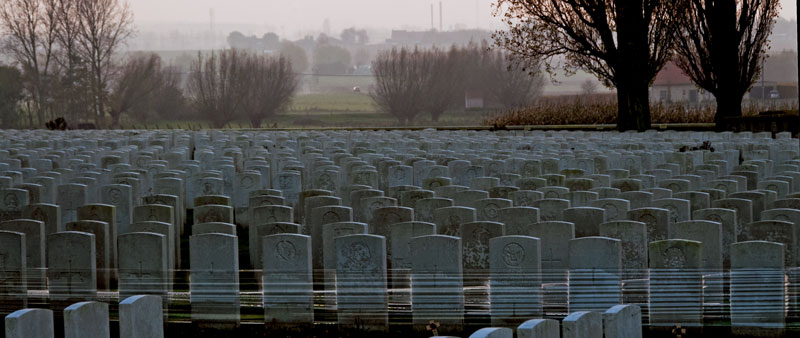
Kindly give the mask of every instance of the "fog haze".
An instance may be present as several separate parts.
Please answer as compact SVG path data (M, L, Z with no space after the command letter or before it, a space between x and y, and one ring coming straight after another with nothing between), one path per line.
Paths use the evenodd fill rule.
M244 24L260 26L263 30L274 31L284 36L296 37L313 32L323 31L323 23L327 18L330 23L330 30L336 34L345 28L354 26L375 29L431 29L431 4L435 7L435 27L439 27L439 1L418 0L227 0L131 0L130 4L138 24L150 25L156 23L210 23L210 10L213 9L216 25ZM442 0L443 16L443 29L472 28L492 29L500 27L500 20L491 15L491 0Z
M430 6L434 4L438 26L438 1L422 0L131 0L130 4L134 12L136 21L151 22L184 22L205 23L209 22L209 9L213 9L218 23L252 24L273 26L277 30L282 28L287 31L310 30L320 30L325 19L330 19L332 29L336 30L352 26L369 26L377 28L396 28L406 26L421 28L430 28ZM499 20L491 16L491 5L495 0L442 0L445 27L460 25L470 27L477 25L482 28L491 28L498 24ZM782 1L781 16L788 19L796 18L796 1Z

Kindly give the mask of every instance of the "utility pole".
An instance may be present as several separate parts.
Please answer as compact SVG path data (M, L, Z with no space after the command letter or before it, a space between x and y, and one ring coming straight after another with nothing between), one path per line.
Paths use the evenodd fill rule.
M435 26L434 11L434 5L435 4L431 3L430 8L430 14L431 26L431 30L435 30Z
M442 1L439 1L439 20L440 32L443 31L443 18L442 7L443 9Z

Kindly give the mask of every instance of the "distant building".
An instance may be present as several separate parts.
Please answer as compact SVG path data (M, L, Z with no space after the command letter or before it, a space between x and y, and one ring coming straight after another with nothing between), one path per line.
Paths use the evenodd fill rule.
M481 30L467 30L445 31L432 30L422 31L392 30L391 37L385 41L388 45L410 46L431 46L436 45L440 46L461 45L465 45L471 42L478 43L484 40L488 41L492 41L492 32Z
M712 95L698 88L686 74L684 74L680 68L672 62L668 62L657 75L650 89L650 101L653 103L687 103L694 104L715 99Z
M372 71L372 67L369 65L361 65L354 67L352 74L352 75L359 76L369 76L373 75Z
M469 90L465 92L465 109L484 109L484 97L482 91Z
M753 100L770 99L798 99L798 86L797 82L782 83L771 81L757 81L751 88L749 92L749 98Z

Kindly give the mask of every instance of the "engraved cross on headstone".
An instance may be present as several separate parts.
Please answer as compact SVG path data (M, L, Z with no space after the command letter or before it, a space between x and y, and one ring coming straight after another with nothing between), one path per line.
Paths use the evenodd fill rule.
M139 267L138 271L129 272L129 276L130 275L139 279L143 279L143 278L148 276L148 274L147 273L143 271L143 264L141 260L137 263L139 263Z
M542 268L547 269L552 269L556 267L556 265L561 263L561 259L555 259L553 253L553 249L551 246L548 251L549 255L546 257L541 261L543 265L547 263L547 266Z
M81 277L82 280L81 272L77 272L73 271L72 264L72 259L68 259L68 268L66 272L59 272L59 276L62 277L60 276L66 275L68 280L67 281L67 290L71 292L73 289L73 278L77 277Z

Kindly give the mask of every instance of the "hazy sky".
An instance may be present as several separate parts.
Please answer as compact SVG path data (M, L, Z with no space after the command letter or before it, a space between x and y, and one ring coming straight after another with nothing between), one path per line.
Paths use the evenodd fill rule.
M439 1L423 0L129 0L136 20L142 22L187 22L208 23L210 9L214 9L215 21L219 24L255 24L269 27L278 32L284 30L286 33L309 30L321 31L325 18L329 19L332 32L338 32L347 27L397 28L410 27L428 29L431 25L431 4L435 5L435 20L438 28ZM498 21L491 14L490 3L494 0L442 0L444 28L448 28L458 24L471 28L477 25L483 28L495 27Z
M209 22L209 10L213 8L218 23L256 24L272 26L290 31L313 29L321 30L323 19L329 18L333 30L351 26L366 26L386 28L413 26L424 28L430 28L430 5L435 4L436 20L438 26L438 1L426 0L128 0L134 12L136 21L179 22ZM445 27L457 24L473 27L477 24L485 29L498 21L491 16L490 5L495 0L442 0ZM796 0L782 0L781 16L788 18L796 18Z

